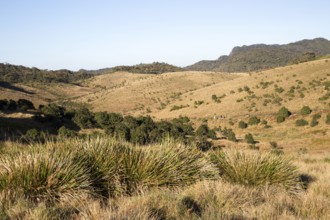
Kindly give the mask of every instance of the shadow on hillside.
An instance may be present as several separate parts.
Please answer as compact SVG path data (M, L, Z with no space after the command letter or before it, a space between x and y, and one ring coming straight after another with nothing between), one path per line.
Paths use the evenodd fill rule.
M0 87L7 89L9 89L24 93L29 94L36 94L33 92L31 92L24 89L20 87L14 86L10 83L1 81L0 82Z

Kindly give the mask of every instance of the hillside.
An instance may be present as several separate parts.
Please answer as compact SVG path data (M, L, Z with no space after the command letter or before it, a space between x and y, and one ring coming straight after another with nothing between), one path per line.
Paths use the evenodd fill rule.
M42 70L34 67L30 68L23 66L8 64L0 63L0 82L15 83L28 83L32 82L49 83L71 83L75 82L79 80L86 79L94 75L84 72L76 72L64 69L62 70L54 70L56 71L48 70Z
M323 38L317 38L312 40L304 40L292 43L281 45L271 45L259 44L247 46L235 47L228 56L220 56L217 60L203 61L198 62L185 68L190 70L203 71L239 72L248 72L252 71L272 68L286 65L296 63L304 62L312 60L316 57L322 56L330 53L330 41Z

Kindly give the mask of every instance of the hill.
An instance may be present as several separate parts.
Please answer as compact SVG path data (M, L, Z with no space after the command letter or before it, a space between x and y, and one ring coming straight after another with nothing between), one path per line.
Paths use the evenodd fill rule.
M92 76L86 72L76 72L64 69L62 70L54 70L56 71L48 70L42 70L34 67L32 68L25 67L25 66L0 63L0 81L10 83L28 83L32 82L49 83L70 83L75 82L79 80L88 78Z
M97 70L86 71L87 73L100 74L114 72L121 72L119 71L126 72L134 73L149 74L159 74L169 72L173 72L184 71L184 69L176 66L165 63L157 62L152 62L154 63L146 64L141 64L129 66L126 65L122 66L118 66L110 68L106 68Z
M313 60L317 57L330 54L330 41L323 38L317 38L312 40L304 40L292 43L281 45L271 45L259 44L247 46L235 47L228 56L220 56L217 60L203 61L198 62L190 66L186 67L188 70L205 71L239 72L247 72L283 66L290 64L304 62Z

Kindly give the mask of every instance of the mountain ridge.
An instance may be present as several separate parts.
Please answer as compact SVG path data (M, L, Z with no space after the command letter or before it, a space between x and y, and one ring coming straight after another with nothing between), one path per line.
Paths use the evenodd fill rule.
M233 48L229 55L223 55L215 60L202 60L185 68L189 70L202 71L234 72L248 72L272 68L297 63L309 61L314 59L317 57L330 54L330 41L324 38L316 38L311 40L307 39L287 44L258 44L238 46Z

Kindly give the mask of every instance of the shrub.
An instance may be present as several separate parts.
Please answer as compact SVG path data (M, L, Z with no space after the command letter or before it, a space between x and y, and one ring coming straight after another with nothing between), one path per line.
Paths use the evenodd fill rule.
M303 106L301 110L300 111L301 114L303 115L307 115L311 114L312 111L309 106Z
M58 130L58 134L60 137L65 138L73 137L77 136L77 132L74 131L69 129L64 126L61 126Z
M20 99L17 101L17 105L20 110L25 111L29 109L35 109L35 108L32 102L28 100L24 99Z
M214 130L208 128L207 124L202 124L197 128L196 133L196 135L200 137L204 137L203 136L213 139L217 139L216 134Z
M278 146L277 142L273 141L269 142L271 149L277 149L278 147Z
M308 125L308 122L304 119L298 119L300 120L296 120L295 125L298 126L304 126Z
M285 121L285 119L291 115L291 113L286 107L282 107L278 112L277 117L277 122L280 123Z
M318 125L319 123L316 119L312 119L310 123L310 127L314 127Z
M249 119L248 124L251 125L256 125L260 123L260 119L258 117L254 116L250 118Z
M195 140L195 144L197 148L198 149L204 152L210 150L212 146L212 143L207 140L206 138L200 137Z
M285 117L281 116L277 116L277 122L280 123L284 122L285 121Z
M228 140L235 142L237 142L237 139L235 133L231 130L233 129L229 129L225 128L223 132L223 134L226 138L227 137Z
M317 113L318 114L314 114L312 120L317 120L321 118L321 114Z
M25 138L29 141L36 141L40 140L41 136L39 131L36 129L35 128L27 130L25 134Z
M39 109L41 113L45 115L45 116L48 120L61 119L63 118L65 110L64 108L55 104L49 104L46 106L39 106Z
M242 121L240 121L239 124L239 128L244 129L248 127L248 124L246 122Z
M249 133L245 135L245 141L249 144L254 144L255 142L255 141L252 134L250 133Z
M215 164L219 171L220 176L225 180L229 182L249 186L272 185L278 185L290 190L295 190L298 184L298 175L296 167L291 164L290 160L271 154L262 154L255 151L251 152L237 151L220 151L218 152L213 152L210 157L212 162Z
M328 113L326 117L326 124L330 125L330 113Z

